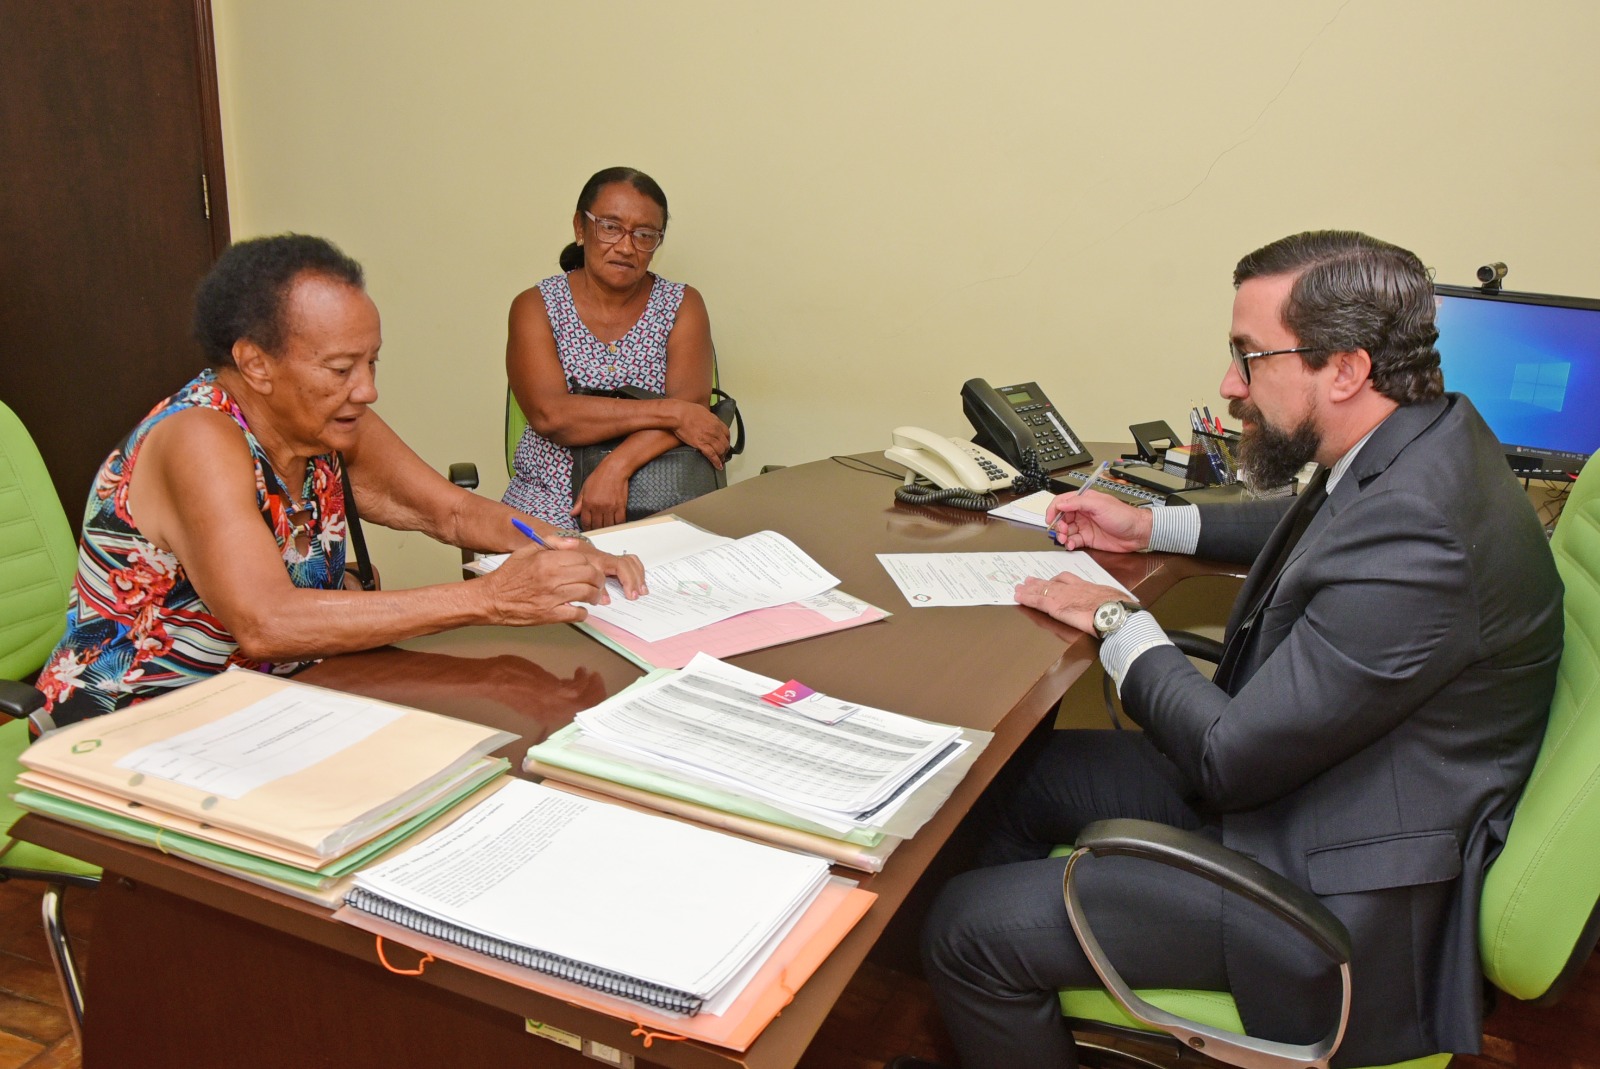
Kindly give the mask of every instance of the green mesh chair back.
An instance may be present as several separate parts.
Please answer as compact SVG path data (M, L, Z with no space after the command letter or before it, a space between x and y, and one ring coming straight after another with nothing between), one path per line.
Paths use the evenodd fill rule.
M75 572L75 549L71 530L38 450L17 415L0 403L0 678L16 680L29 676L42 666L64 630L66 604Z
M6 405L0 403L0 678L17 681L31 676L42 666L64 631L68 596L75 573L74 542L68 522L38 450L20 419ZM0 867L29 871L98 875L98 869L75 859L9 838L8 830L21 813L9 797L20 766L16 759L29 742L27 723L21 719L0 725Z
M514 460L517 447L528 422L525 415L518 404L512 391L508 388L506 395L506 407L504 424L505 430L505 450L507 474L512 477L515 473Z
M1531 779L1518 806L1505 847L1486 876L1480 919L1480 951L1486 975L1497 987L1522 1000L1555 997L1595 943L1597 902L1600 898L1600 867L1594 856L1600 840L1600 463L1590 462L1571 491L1551 543L1564 586L1565 645L1546 733Z

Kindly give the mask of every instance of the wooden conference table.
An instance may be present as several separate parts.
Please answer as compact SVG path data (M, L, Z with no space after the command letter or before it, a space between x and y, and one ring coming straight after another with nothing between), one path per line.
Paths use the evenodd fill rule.
M1022 607L911 609L873 555L878 552L1044 549L1043 532L973 513L896 505L891 479L821 460L749 479L679 508L678 514L716 532L737 537L769 527L787 535L841 580L841 589L895 613L886 621L736 658L742 667L868 705L995 732L995 739L939 814L892 856L884 871L861 882L879 896L875 906L745 1054L687 1042L656 1041L647 1052L628 1024L437 961L420 976L391 975L377 961L372 937L331 919L327 910L141 847L126 845L37 816L24 817L13 834L103 866L87 977L84 1064L90 1069L503 1065L594 1067L598 1062L524 1031L524 1019L542 1021L653 1064L691 1069L788 1069L796 1063L855 971L980 793L1095 657L1095 644L1080 633ZM640 675L637 667L569 627L465 629L363 654L335 657L301 674L304 681L493 724L523 737L504 752L515 768L527 747ZM1204 562L1155 554L1103 556L1105 567L1148 605L1185 577L1218 573ZM416 955L401 948L394 965L410 966Z

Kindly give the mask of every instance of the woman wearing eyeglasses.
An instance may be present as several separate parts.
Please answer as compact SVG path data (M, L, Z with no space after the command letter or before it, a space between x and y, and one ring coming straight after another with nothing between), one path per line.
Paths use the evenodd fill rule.
M517 447L505 503L559 527L599 528L624 521L631 477L641 466L682 442L699 450L719 469L729 444L728 430L709 408L713 363L709 322L703 299L694 288L660 278L648 268L665 235L668 213L666 196L654 180L636 169L615 167L595 173L581 190L573 220L575 240L560 253L562 271L518 295L510 310L506 368L511 389L529 424ZM597 466L574 499L570 448L626 436L626 440ZM657 401L583 395L578 390L613 390L630 385L667 396Z

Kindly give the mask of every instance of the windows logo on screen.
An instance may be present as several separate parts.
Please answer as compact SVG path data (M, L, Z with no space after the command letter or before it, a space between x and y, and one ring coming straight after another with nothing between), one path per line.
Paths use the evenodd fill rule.
M1510 399L1559 413L1563 409L1571 368L1570 362L1554 361L1533 363L1519 363L1514 368Z

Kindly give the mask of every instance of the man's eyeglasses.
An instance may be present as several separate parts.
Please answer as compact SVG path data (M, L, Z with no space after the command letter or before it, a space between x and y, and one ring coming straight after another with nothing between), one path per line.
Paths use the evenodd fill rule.
M1230 357L1244 384L1249 385L1251 378L1249 361L1260 358L1292 353L1304 353L1316 351L1314 347L1299 347L1253 352L1242 352L1237 343L1229 341Z
M629 230L616 221L608 218L597 217L586 209L583 213L594 225L598 239L604 244L616 244L626 234L630 235L635 248L643 252L651 252L658 248L664 236L664 231L652 228L638 228Z

